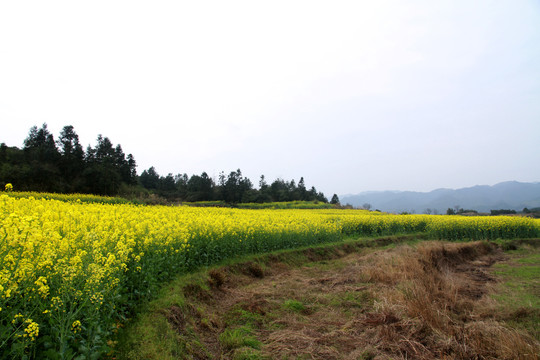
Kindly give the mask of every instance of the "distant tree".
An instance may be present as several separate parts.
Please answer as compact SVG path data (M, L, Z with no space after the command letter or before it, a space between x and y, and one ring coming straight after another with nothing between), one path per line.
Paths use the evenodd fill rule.
M204 172L199 176L194 174L189 180L187 186L187 201L207 201L212 200L213 190L214 183L212 179L208 176L206 172Z
M241 202L243 198L245 193L252 189L252 185L251 181L247 178L243 177L240 169L236 169L238 170L230 173L225 182L223 192L225 201L231 203L237 203Z
M183 200L187 199L187 188L189 179L188 175L184 173L185 174L177 174L175 177L176 189L179 198Z
M313 185L310 190L309 190L307 194L306 201L313 201L317 200L317 196L318 194L316 189Z
M82 191L82 184L83 180L81 176L82 173L85 168L84 155L84 150L79 142L79 138L75 131L73 126L69 125L63 128L57 141L57 142L61 156L59 164L59 168L66 183L66 190L70 192L78 192Z
M433 210L430 208L426 208L424 211L424 213L429 215L432 214Z
M372 206L371 205L370 203L365 203L362 205L363 209L368 210L370 210Z
M48 130L47 124L45 122L39 130L35 125L30 129L28 137L24 140L24 150L35 160L49 162L57 161L60 155L56 146L53 135Z
M136 169L137 165L135 160L132 154L128 154L127 159L127 169L129 169L129 180L130 178L129 184L134 185L137 183L137 173Z
M95 150L95 161L104 164L106 163L111 165L115 165L116 155L115 150L113 145L111 141L108 137L104 137L100 134L97 138L97 144Z
M140 182L143 187L150 190L159 188L158 187L160 177L153 166L148 169L149 170L144 170L140 176L139 179Z
M256 198L257 191L253 189L253 185L250 179L246 177L243 177L240 183L240 188L242 196L241 201L244 202L253 202Z
M158 192L159 195L169 199L178 198L176 185L174 176L170 172L168 175L164 177L162 175L159 179L157 188Z
M298 184L298 188L299 199L303 201L306 201L307 199L307 190L305 184L304 178L302 177L301 177Z
M283 180L278 178L270 185L270 191L272 199L272 201L290 201L289 194L289 188L287 183Z
M259 187L255 201L259 203L270 202L272 201L271 191L269 186L267 183L264 175L261 175L260 178L259 183Z
M114 150L114 166L120 174L122 181L127 184L134 184L135 180L133 177L133 173L135 172L135 168L129 162L124 153L120 144L118 144ZM133 163L134 166L134 159L132 159ZM129 155L132 158L131 154Z
M447 215L456 215L456 211L454 209L450 208L448 208L446 212Z
M7 155L8 147L5 143L1 143L0 146L0 164L2 164L6 162L8 158Z
M259 198L259 194L258 190L251 188L249 189L244 191L242 197L241 202L244 203L250 203L257 202L257 201Z
M514 210L508 209L499 209L497 210L490 210L490 214L493 215L505 215L514 214L518 213Z
M267 181L266 183L265 176L263 175L260 176L259 185L259 189L267 188L268 186Z
M73 126L69 125L68 126L64 126L57 141L62 157L68 160L75 160L81 163L84 159L84 151L79 141L79 138L75 131Z
M23 176L27 189L39 191L56 191L60 192L64 191L65 184L59 167L60 155L53 136L48 130L47 125L45 122L39 130L35 125L30 130L28 136L24 141L24 148L25 162L28 166L24 167L25 173ZM24 187L18 186L19 190Z
M0 146L0 190L2 190L7 183L15 184L17 190L33 190L28 184L30 179L31 169L25 158L24 151L16 147L8 147L4 142Z
M328 203L328 199L325 196L323 192L319 192L317 196L317 201L323 202L324 203Z
M287 183L288 196L288 200L291 201L296 201L301 200L300 192L299 191L296 185L296 183L294 179L291 180L291 181Z
M330 202L332 204L340 204L340 201L338 196L336 195L338 194L333 194L333 195Z
M93 163L85 168L82 174L84 181L84 192L94 194L112 196L118 194L121 183L121 178L118 172L111 167L100 163Z
M97 138L97 143L95 148L88 146L86 154L86 167L83 173L86 191L91 193L105 195L114 195L118 194L122 183L128 183L130 180L130 176L134 170L130 168L120 145L115 147L108 137L104 137L100 134ZM134 158L132 162L134 165Z

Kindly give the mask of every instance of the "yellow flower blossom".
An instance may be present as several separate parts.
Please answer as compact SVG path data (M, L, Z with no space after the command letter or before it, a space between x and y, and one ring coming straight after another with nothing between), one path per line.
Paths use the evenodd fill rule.
M24 330L25 334L22 336L27 337L28 337L33 341L38 337L39 333L39 325L35 322L32 321L32 319L27 319L26 322L28 324Z
M71 326L71 330L75 333L80 332L82 326L80 321L78 320L77 320L73 322Z

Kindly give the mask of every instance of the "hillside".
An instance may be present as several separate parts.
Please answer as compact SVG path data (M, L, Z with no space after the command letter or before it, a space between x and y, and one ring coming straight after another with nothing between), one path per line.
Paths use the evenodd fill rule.
M365 192L354 195L340 195L341 203L356 206L361 206L366 203L371 204L372 208L390 212L400 212L404 211L422 213L427 209L435 210L439 213L445 213L447 209L457 206L466 209L472 209L482 212L488 212L492 209L511 209L519 211L526 207L531 208L540 207L540 183L525 183L514 181L509 181L496 184L492 186L482 185L458 189L437 189L430 192L395 191Z

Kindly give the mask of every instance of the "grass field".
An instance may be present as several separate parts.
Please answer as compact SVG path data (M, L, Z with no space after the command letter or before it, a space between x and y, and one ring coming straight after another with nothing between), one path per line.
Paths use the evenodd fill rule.
M505 321L517 327L526 330L538 341L540 341L540 252L538 248L538 242L535 247L529 244L523 245L517 249L507 251L508 257L493 266L493 273L499 281L492 296L496 300L501 304L502 311Z
M366 211L329 209L262 209L200 208L181 206L143 206L95 197L82 198L78 195L67 195L57 198L45 194L35 197L31 194L20 196L0 194L0 334L0 358L35 358L68 359L77 357L96 358L110 351L111 341L119 326L169 281L181 274L239 257L342 241L350 237L376 237L400 234L421 234L425 237L452 240L490 240L514 238L534 238L539 236L539 222L533 219L512 217L476 217L409 215L392 215Z

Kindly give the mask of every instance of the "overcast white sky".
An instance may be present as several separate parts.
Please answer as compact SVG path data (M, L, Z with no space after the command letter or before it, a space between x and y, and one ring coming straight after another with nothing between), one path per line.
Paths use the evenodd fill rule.
M240 168L256 185L261 174L272 180L278 177L297 180L301 177L328 196L372 190L404 190L427 191L442 187L455 188L511 180L540 182L540 2L536 0L496 1L242 1L4 1L0 2L0 142L21 147L31 126L46 123L56 138L64 125L73 125L84 147L95 144L97 135L102 134L136 158L139 173L153 165L161 175L207 171L211 177Z

